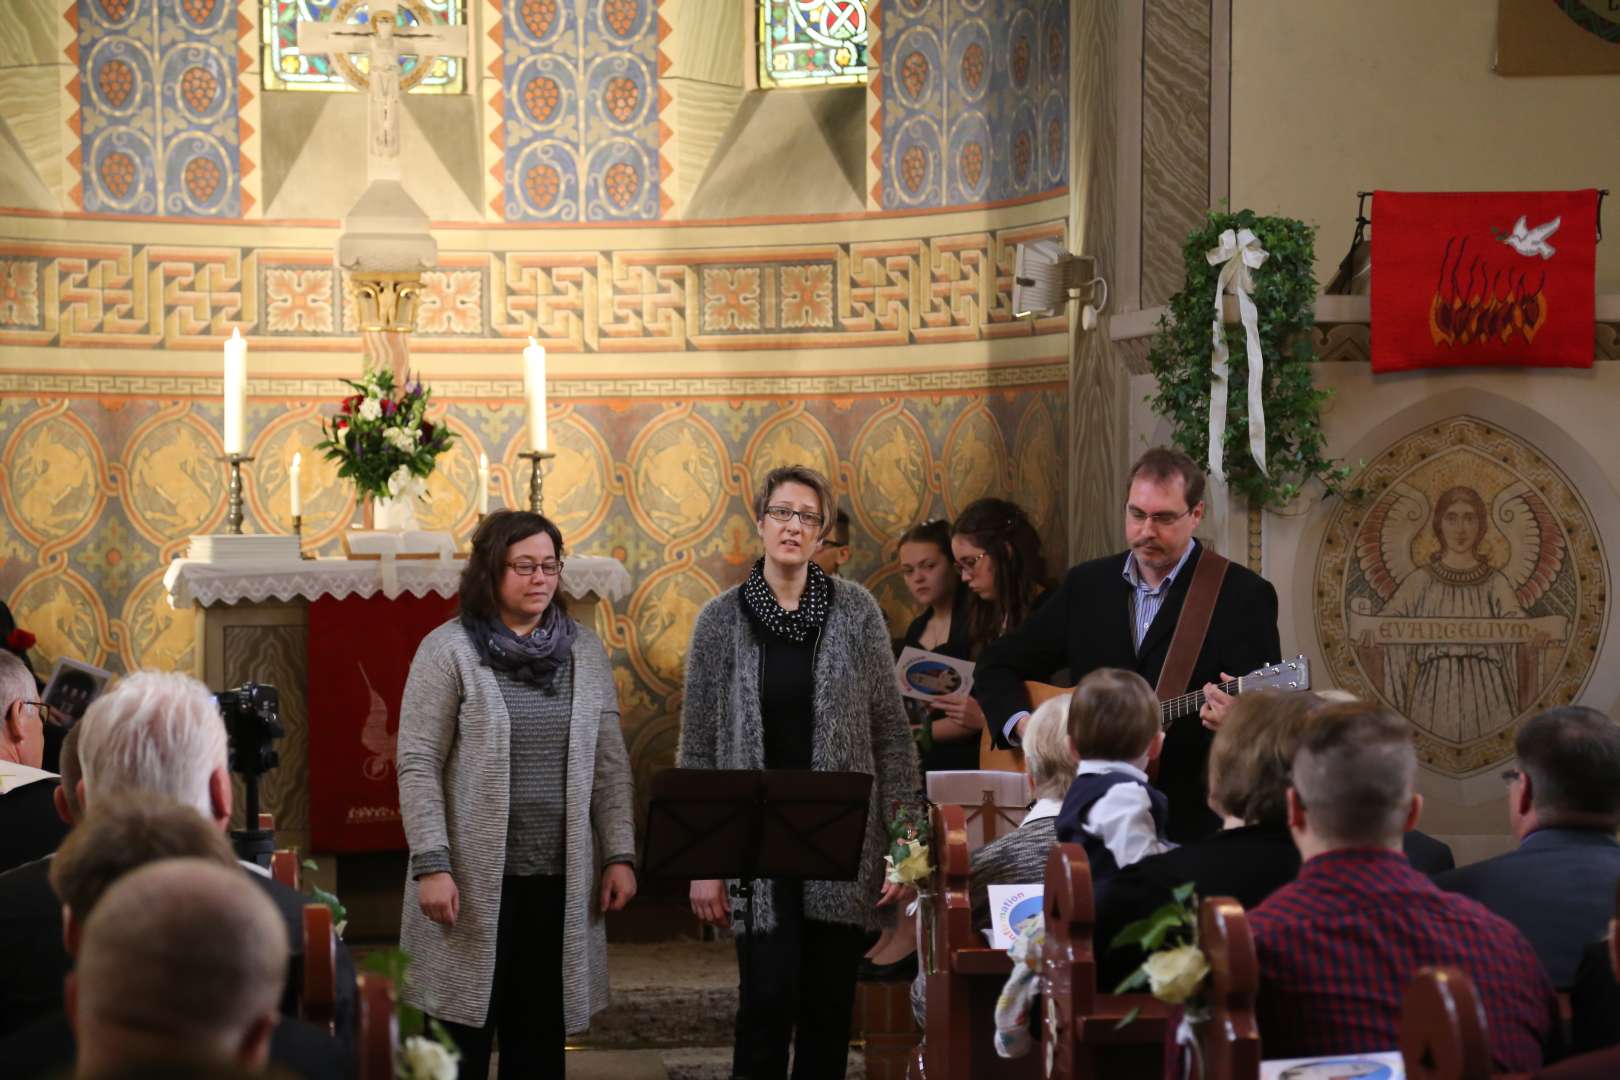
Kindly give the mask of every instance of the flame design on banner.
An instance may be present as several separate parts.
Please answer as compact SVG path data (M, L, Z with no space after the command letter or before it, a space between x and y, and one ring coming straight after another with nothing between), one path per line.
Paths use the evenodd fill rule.
M1545 270L1532 280L1531 270L1500 265L1495 266L1483 255L1468 256L1468 236L1447 239L1430 308L1429 327L1435 345L1508 344L1517 332L1528 345L1548 319L1549 305L1546 293L1547 274Z

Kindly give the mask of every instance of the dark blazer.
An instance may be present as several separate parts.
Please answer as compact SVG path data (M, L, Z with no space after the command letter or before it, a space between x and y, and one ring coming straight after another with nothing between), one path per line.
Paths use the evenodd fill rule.
M1587 945L1582 953L1571 991L1571 1053L1583 1053L1620 1045L1620 983L1616 979L1611 963L1607 941L1601 940Z
M1135 671L1155 686L1203 547L1195 541L1195 547L1177 576L1137 652L1131 625L1131 585L1124 579L1125 551L1073 567L1050 601L1042 605L1024 623L985 648L976 667L973 694L980 701L997 744L1005 746L1003 730L1009 717L1030 707L1023 683L1067 667L1075 681L1097 668L1112 667ZM1269 582L1235 562L1225 576L1205 641L1193 670L1191 689L1217 681L1222 671L1237 677L1280 659L1276 591ZM1183 843L1217 832L1220 822L1206 806L1205 763L1213 734L1194 716L1177 721L1166 735L1156 784L1170 798L1170 839Z
M312 901L307 896L264 875L247 871L255 884L263 888L283 918L291 947L291 960L282 1005L284 1016L297 1017L297 997L302 985L303 941L303 908ZM356 976L351 955L346 945L340 939L337 945L335 1034L346 1051L356 1047L357 1020L357 997Z
M53 796L58 783L53 779L32 782L0 795L0 874L53 853L68 831L68 827L56 813Z
M1434 878L1455 868L1455 859L1451 848L1445 843L1420 831L1414 830L1403 834L1403 848L1411 865L1429 877Z
M1542 828L1525 837L1516 850L1438 876L1437 885L1474 899L1515 925L1531 943L1558 989L1572 987L1583 949L1603 936L1614 913L1616 883L1620 878L1620 845L1612 834L1598 829Z
M1620 1074L1620 1048L1612 1048L1570 1058L1532 1074L1532 1080L1611 1080Z

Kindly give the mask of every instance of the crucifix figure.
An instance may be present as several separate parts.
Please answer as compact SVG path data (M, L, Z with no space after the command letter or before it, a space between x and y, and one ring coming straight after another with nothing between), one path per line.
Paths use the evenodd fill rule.
M392 0L370 0L369 28L349 23L298 22L298 48L305 54L330 53L334 66L349 84L368 92L368 134L367 179L399 179L399 115L402 86L400 58L403 54L417 55L424 66L432 56L469 56L466 26L400 25ZM369 61L369 76L362 75L346 57L360 45L363 38Z

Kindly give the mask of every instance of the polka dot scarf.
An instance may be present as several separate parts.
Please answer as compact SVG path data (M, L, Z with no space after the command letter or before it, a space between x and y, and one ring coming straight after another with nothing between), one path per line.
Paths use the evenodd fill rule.
M831 598L831 584L826 574L813 562L808 563L808 579L797 609L792 611L785 610L776 599L763 575L763 560L759 559L741 589L741 597L745 609L757 624L786 641L802 643L811 639L827 619Z

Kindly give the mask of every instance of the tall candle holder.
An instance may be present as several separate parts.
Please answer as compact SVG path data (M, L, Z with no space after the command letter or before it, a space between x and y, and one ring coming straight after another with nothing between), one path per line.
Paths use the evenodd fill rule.
M232 535L242 535L243 515L241 465L254 460L253 456L230 452L217 460L226 461L230 467L230 477L228 488L227 532Z
M532 466L529 490L529 510L535 513L543 513L543 462L556 456L553 452L531 450L520 453L520 457L529 460Z

